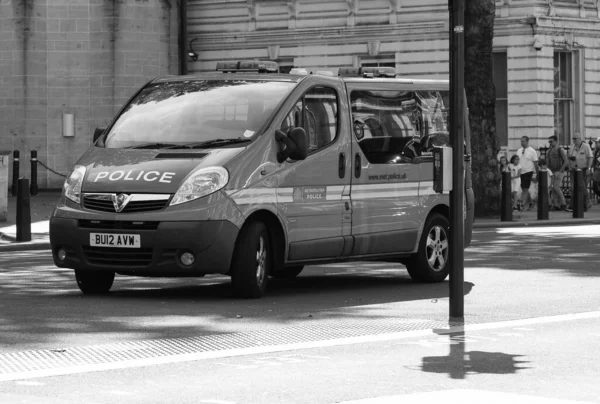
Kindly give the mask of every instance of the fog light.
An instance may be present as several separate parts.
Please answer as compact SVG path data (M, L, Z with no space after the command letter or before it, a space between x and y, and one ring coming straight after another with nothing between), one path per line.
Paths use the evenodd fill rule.
M195 259L194 255L188 252L184 252L180 257L180 261L181 261L183 265L188 266L192 266L195 260Z
M58 256L59 261L64 261L66 258L67 254L65 250L61 248L62 249L59 249L57 253L57 258Z

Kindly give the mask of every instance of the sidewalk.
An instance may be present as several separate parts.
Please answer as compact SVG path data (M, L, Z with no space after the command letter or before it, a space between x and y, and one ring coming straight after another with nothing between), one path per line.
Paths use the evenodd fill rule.
M561 226L566 225L577 225L600 224L600 205L594 204L591 209L584 213L583 219L573 219L573 212L557 211L555 212L549 211L549 220L537 220L537 208L527 211L522 212L518 211L513 211L513 220L508 222L502 222L499 217L493 218L475 218L474 229L509 227Z
M8 220L0 223L0 252L5 251L18 251L48 249L50 248L49 239L49 219L60 195L60 191L56 190L40 191L37 196L30 196L30 207L32 240L29 242L16 242L16 206L17 198L12 196L8 196Z
M60 196L60 191L40 191L39 195L31 197L31 224L32 242L16 242L16 197L8 196L8 221L0 223L0 251L17 251L49 249L49 219L56 203ZM474 229L507 227L580 225L593 224L600 224L600 205L593 205L591 209L584 213L584 219L573 219L573 212L549 212L549 220L537 220L537 209L525 212L513 212L513 221L507 222L501 222L499 218L475 218Z

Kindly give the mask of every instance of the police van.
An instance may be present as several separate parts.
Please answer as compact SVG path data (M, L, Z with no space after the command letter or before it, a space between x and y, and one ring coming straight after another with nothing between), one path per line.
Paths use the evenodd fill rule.
M74 269L78 287L85 293L108 293L117 274L150 277L201 277L207 274L229 274L236 296L260 298L266 291L269 278L297 277L305 265L360 260L394 261L404 264L414 281L442 282L449 274L449 196L433 190L433 147L449 144L449 81L398 79L393 68L341 68L338 75L300 72L279 75L277 63L256 61L219 62L215 72L195 75L161 77L150 81L131 97L107 128L96 129L92 148L81 157L66 180L60 200L50 220L50 240L55 265ZM470 244L474 202L467 157L464 207L465 245ZM471 154L467 129L466 155Z

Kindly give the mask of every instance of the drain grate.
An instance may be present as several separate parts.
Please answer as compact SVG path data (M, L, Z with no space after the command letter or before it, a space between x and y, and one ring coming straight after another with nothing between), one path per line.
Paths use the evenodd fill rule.
M83 367L98 366L117 363L220 351L325 341L338 339L433 329L449 328L448 322L415 319L383 318L384 319L366 320L320 321L314 325L286 327L243 333L232 333L168 339L133 341L60 349L37 350L0 354L0 380L13 380L19 378L43 376L45 371Z

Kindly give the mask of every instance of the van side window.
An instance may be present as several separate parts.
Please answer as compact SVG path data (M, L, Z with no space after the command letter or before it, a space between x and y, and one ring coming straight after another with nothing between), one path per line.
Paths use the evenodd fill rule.
M326 87L314 87L307 92L295 105L282 122L280 128L285 134L290 129L294 127L303 127L308 135L309 141L309 154L319 150L333 142L337 138L338 124L338 98L337 93L334 89Z
M381 91L360 91L356 90L351 92L351 102L354 133L357 141L368 161L373 164L393 164L409 162L415 157L420 155L427 149L423 143L431 144L432 134L443 131L447 136L443 97L436 91L426 91L420 92L387 90Z
M420 147L423 155L432 155L434 146L450 146L449 131L449 91L417 91L416 95L418 103L422 112L423 129L420 140Z

